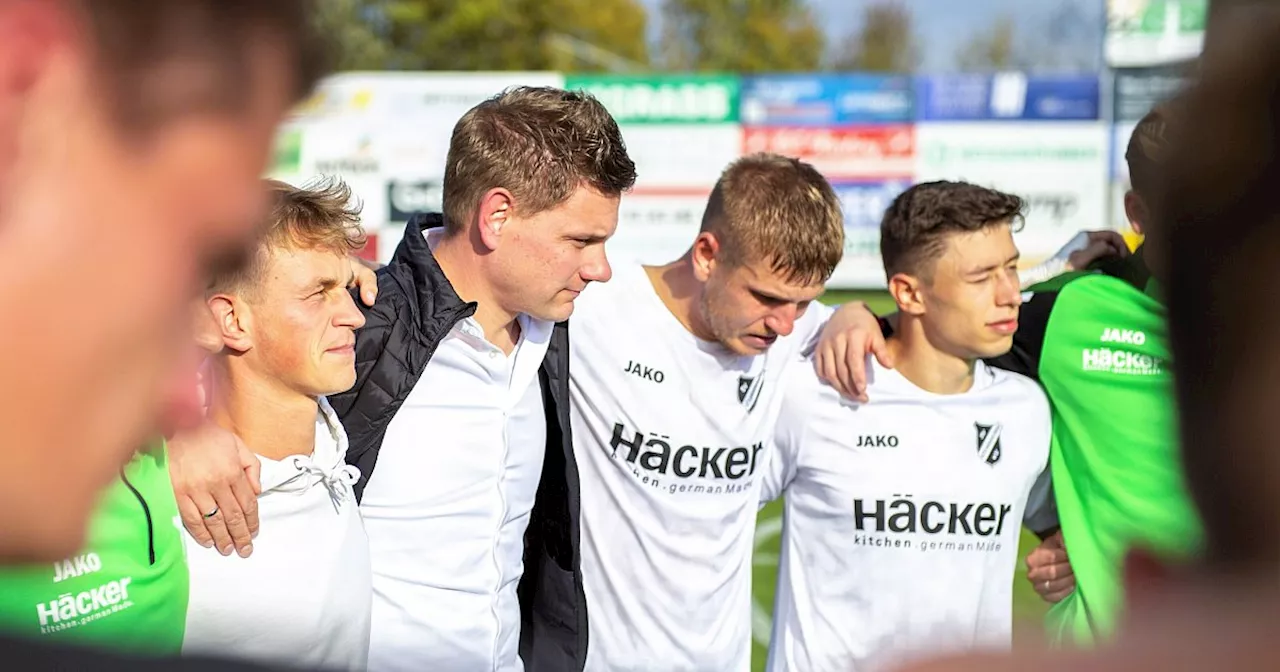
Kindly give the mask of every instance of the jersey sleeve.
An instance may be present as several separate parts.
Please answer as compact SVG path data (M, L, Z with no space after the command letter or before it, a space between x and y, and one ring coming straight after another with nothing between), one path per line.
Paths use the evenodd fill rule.
M1054 496L1049 467L1047 463L1045 468L1034 483L1029 493L1024 516L1024 525L1042 538L1046 537L1060 526L1056 504Z
M812 400L804 383L804 376L815 377L811 361L806 358L793 364L789 369L784 399L772 439L772 446L766 468L763 473L760 495L760 507L780 497L795 478L801 448L804 439L806 422L810 419L806 410L813 407Z
M1024 300L1019 313L1018 328L1014 336L1012 348L1007 354L985 360L987 364L996 368L1018 373L1038 381L1040 361L1050 317L1058 296L1056 292L1029 292L1023 295Z
M1026 420L1033 423L1038 433L1038 443L1043 450L1044 457L1039 465L1040 471L1028 493L1023 519L1024 525L1043 539L1051 534L1060 527L1058 512L1051 476L1051 446L1053 438L1053 421L1047 396L1041 387L1028 381L1026 395L1033 406L1023 413Z
M804 354L810 353L816 345L824 327L833 314L838 310L839 306L833 306L817 301L812 301L805 311L795 323L792 337L798 348L798 352Z

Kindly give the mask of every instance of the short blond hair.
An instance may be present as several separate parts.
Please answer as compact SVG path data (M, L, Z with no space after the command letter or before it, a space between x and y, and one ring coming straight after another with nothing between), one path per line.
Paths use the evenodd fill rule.
M209 293L227 292L238 289L252 289L260 280L268 255L275 251L319 250L346 256L360 251L368 240L360 221L361 205L352 202L350 187L338 178L326 178L302 188L277 180L264 180L271 202L266 224L260 233L256 250L237 266L215 274L209 285Z
M828 181L810 164L776 154L756 153L739 158L725 169L713 189L703 216L701 231L713 233L720 245L720 261L734 265L767 262L773 271L784 275L788 281L812 284L827 281L842 258L844 242L844 219L840 201Z

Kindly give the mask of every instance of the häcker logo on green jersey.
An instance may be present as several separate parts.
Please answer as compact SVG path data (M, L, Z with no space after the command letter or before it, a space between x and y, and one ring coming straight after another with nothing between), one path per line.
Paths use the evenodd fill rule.
M736 77L707 75L647 76L571 76L566 78L566 88L570 90L585 90L601 101L619 123L732 123L738 121L739 87Z
M1082 355L1082 367L1084 371L1105 372L1124 375L1159 375L1165 372L1166 363L1159 357L1118 347L1083 348ZM1100 338L1100 342L1134 346L1143 346L1147 341L1146 334L1141 331L1106 327Z
M104 581L100 585L83 590L63 593L58 598L34 605L34 615L38 619L41 633L46 634L81 626L133 606L128 590L133 577L126 576ZM98 554L90 552L53 564L52 582L57 583L103 571L103 564Z

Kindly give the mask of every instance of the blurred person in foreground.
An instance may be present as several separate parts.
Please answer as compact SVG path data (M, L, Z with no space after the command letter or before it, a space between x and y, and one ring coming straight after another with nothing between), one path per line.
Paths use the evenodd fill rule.
M365 321L348 290L355 282L350 258L366 240L348 187L336 179L303 189L270 180L271 210L265 231L248 265L214 276L205 297L222 350L212 358L209 418L244 441L262 465L259 513L264 527L249 558L225 556L185 535L191 582L183 651L359 671L367 667L372 593L368 542L352 488L360 472L345 463L348 437L325 396L345 391L355 382L355 332ZM198 503L216 510L213 500Z
M229 3L210 0L0 0L0 269L0 307L19 324L0 335L0 376L10 391L0 409L7 479L0 493L0 562L56 562L73 556L84 546L87 522L102 493L141 446L148 445L164 424L166 390L190 341L188 309L209 272L243 255L264 204L260 180L276 125L289 106L307 93L324 69L322 55L309 28L310 3L294 0L265 3ZM112 667L107 654L2 640L4 657L32 667ZM74 598L76 615L94 600Z
M1280 259L1280 92L1280 7L1252 6L1224 11L1210 27L1198 80L1171 105L1173 130L1145 231L1151 270L1166 269L1185 478L1206 531L1203 548L1190 563L1160 562L1140 543L1129 554L1124 568L1128 600L1115 641L1094 651L1025 652L1014 656L971 656L910 668L915 672L1117 670L1271 670L1280 649L1280 442L1273 428L1280 391L1280 317L1268 307L1280 288L1274 269Z
M1049 488L1050 411L1044 392L1029 377L989 367L981 358L1003 355L1012 347L1021 301L1014 230L1021 225L1024 203L1019 197L966 183L930 182L913 186L894 199L883 217L880 241L888 287L900 311L899 330L886 342L896 367L890 370L868 357L868 402L850 403L814 375L811 366L790 367L761 502L785 495L783 539L768 667L771 672L817 670L881 670L904 660L977 647L1009 648L1012 637L1012 587L1022 524L1043 536L1058 525Z

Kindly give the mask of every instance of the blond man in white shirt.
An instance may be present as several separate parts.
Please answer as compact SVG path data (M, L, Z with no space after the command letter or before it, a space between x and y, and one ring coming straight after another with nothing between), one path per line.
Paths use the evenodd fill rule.
M355 331L365 323L347 288L354 282L348 256L365 242L357 211L348 207L349 189L339 181L308 190L270 181L272 208L265 234L249 264L214 279L206 297L223 349L211 362L213 389L208 416L218 425L237 434L261 462L260 516L263 524L251 557L225 556L186 537L192 583L184 651L214 653L309 667L361 670L367 666L372 592L368 542L352 488L359 473L345 463L347 436L324 396L346 390L355 382L354 357ZM206 516L217 513L217 504L211 500L198 503Z
M612 281L584 292L569 327L571 348L570 404L574 447L581 476L583 573L591 623L587 671L743 671L750 670L752 545L760 487L773 453L772 436L782 400L781 376L823 335L819 368L852 378L844 352L855 352L858 365L867 346L843 343L843 324L871 317L860 303L836 310L817 301L843 253L843 215L835 192L814 166L775 154L753 154L728 165L711 194L701 228L685 256L662 266L616 265Z

